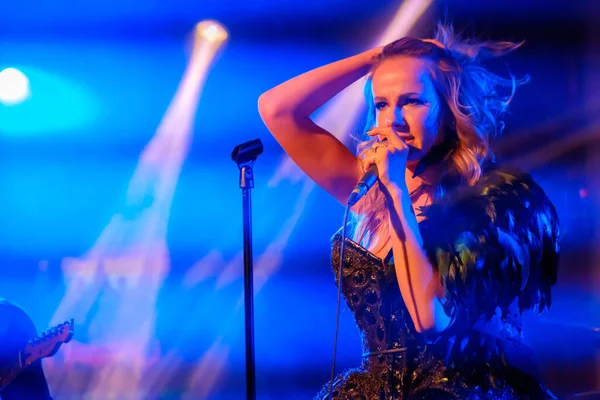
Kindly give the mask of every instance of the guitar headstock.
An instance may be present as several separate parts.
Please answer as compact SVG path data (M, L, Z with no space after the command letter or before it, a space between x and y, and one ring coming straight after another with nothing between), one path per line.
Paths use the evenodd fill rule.
M22 352L23 359L22 361L24 365L28 365L42 358L53 356L58 350L63 343L67 343L72 339L74 332L74 322L72 318L71 320L52 327L45 331L40 336L30 340L25 348Z

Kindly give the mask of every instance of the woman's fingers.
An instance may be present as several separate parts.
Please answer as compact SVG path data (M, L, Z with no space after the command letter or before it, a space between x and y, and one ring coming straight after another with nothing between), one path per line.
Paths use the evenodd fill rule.
M393 147L398 150L403 151L408 150L408 146L405 141L392 127L391 127L386 130L385 135L385 136Z
M362 159L362 167L364 173L372 165L377 165L380 174L387 169L389 150L386 145L380 142L375 143L370 152L364 155Z
M389 127L374 127L366 132L367 135L373 137L377 136L380 142L385 142L386 139L392 147L398 150L407 150L408 146L404 140L397 134L393 128Z
M377 164L377 160L376 159L375 154L371 153L363 158L362 161L362 168L363 172L366 172L368 168L372 165L376 165Z
M373 141L370 150L363 153L362 160L362 169L364 174L371 165L376 165L378 170L378 179L383 185L387 185L391 180L391 173L395 182L402 183L404 179L406 166L407 157L409 152L409 147L406 143L394 129L390 127L375 127L366 133L372 137L378 136L379 141Z
M378 137L379 141L381 142L386 140L387 136L386 129L390 129L388 128L384 128L374 127L366 132L367 135L373 137Z

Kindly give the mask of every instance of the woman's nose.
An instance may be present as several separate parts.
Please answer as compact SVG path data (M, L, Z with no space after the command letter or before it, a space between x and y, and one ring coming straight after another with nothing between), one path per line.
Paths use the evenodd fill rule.
M395 126L401 127L406 125L404 118L404 117L401 112L398 112L392 115L391 113L387 115L386 116L384 120L384 124L386 127L390 127Z

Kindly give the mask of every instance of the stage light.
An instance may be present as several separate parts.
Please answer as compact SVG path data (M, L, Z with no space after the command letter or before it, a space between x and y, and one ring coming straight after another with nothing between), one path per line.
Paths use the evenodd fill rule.
M196 35L210 42L218 44L224 42L228 37L228 32L221 24L216 21L212 20L205 20L196 24L195 29Z
M28 98L30 93L29 82L28 78L20 70L13 68L6 68L0 72L0 102L8 106L17 104L22 102Z

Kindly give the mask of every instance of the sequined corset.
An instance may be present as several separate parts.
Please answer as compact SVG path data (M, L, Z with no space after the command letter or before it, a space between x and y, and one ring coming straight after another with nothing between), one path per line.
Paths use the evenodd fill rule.
M380 259L350 239L346 239L342 292L361 332L363 353L363 369L386 370L404 371L411 366L411 362L424 348L422 339L417 335L399 290L393 264ZM341 234L337 234L332 243L332 262L337 284L341 241Z

